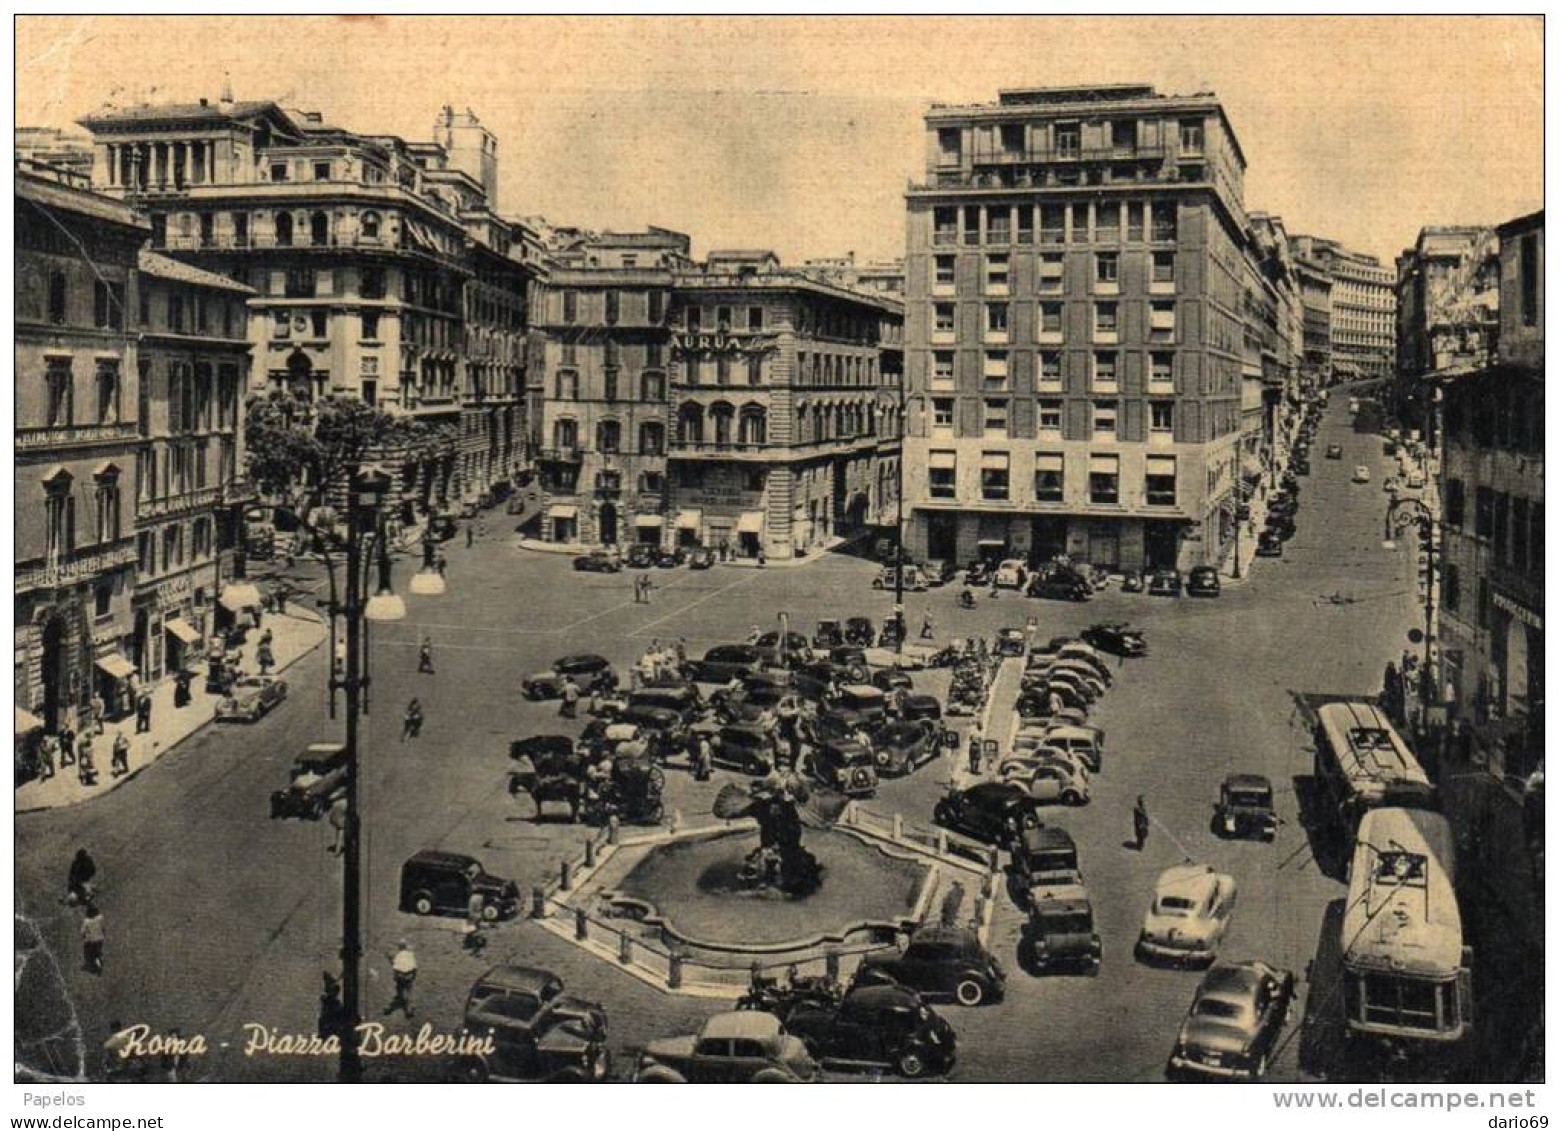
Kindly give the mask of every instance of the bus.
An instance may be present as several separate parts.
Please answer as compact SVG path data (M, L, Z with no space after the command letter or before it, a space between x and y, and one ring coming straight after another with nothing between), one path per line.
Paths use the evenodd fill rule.
M1324 704L1317 710L1315 769L1316 782L1333 807L1343 831L1351 833L1367 810L1388 806L1413 809L1437 809L1434 785L1384 713L1370 702L1341 701Z
M1390 807L1366 811L1359 825L1351 866L1348 897L1343 916L1341 944L1345 1033L1350 1049L1363 1062L1376 1058L1424 1069L1444 1060L1472 1030L1471 949L1465 946L1455 890L1455 845L1448 820L1437 812Z

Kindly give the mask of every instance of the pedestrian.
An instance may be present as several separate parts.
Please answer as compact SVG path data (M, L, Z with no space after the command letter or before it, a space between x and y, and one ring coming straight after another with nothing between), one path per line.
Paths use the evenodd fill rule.
M271 668L275 666L274 656L268 643L263 642L257 647L256 659L261 676L268 675Z
M403 721L402 741L419 737L423 722L423 713L418 698L413 698L408 704L405 710Z
M267 627L261 634L258 641L259 646L267 647L268 648L272 646L274 638L271 628Z
M653 587L653 583L648 573L642 574L642 586L644 597L644 603L650 603L651 593Z
M417 961L414 953L405 939L400 939L397 950L391 957L391 968L394 984L395 994L390 1003L383 1012L386 1017L397 1009L401 1010L408 1020L414 1017L411 996L417 972Z
M701 734L697 740L694 763L694 777L696 781L703 782L711 780L713 767L713 750L708 734Z
M435 670L433 662L433 646L430 634L423 636L419 650L419 660L418 673L435 674Z
M447 556L440 550L437 556L437 569L441 578L446 575L448 564Z
M981 771L981 763L983 751L983 741L978 725L971 733L968 745L968 767L971 775L979 775Z
M485 898L479 889L473 885L468 898L466 921L464 927L463 947L469 952L479 955L486 945L486 940L481 934L484 923Z
M111 757L111 774L115 777L123 776L128 773L128 761L131 745L129 737L121 730L113 741Z
M286 611L286 602L290 594L288 587L284 585L278 585L274 591L274 597L276 609L278 615L285 615Z
M1134 841L1134 846L1137 851L1142 852L1148 839L1150 824L1150 819L1143 796L1138 795L1132 814Z
M332 845L326 850L332 854L340 854L347 820L347 808L344 796L338 798L332 803L327 819L333 831L334 837Z
M104 732L104 721L106 713L105 701L100 694L94 694L90 701L91 723L91 733L101 736Z
M61 727L59 734L60 750L59 767L63 768L75 764L76 734L68 723Z
M64 901L67 905L74 906L90 902L93 892L93 881L97 873L97 867L89 851L82 846L77 852L70 865L67 880L67 893Z
M633 580L634 603L639 604L643 604L643 594L641 581L639 577L635 576Z
M571 677L565 677L562 688L560 711L560 717L573 719L577 717L577 709L580 693L578 686Z
M191 690L192 676L188 671L180 670L175 677L174 708L181 708L188 706L192 698Z
M255 605L250 608L254 628L258 630L262 627L263 621L263 611L259 605Z
M103 916L95 903L89 901L86 905L84 916L79 929L83 947L83 958L84 968L87 972L101 976L104 966L104 950L106 938Z
M150 693L143 689L136 702L136 733L146 733L150 731L152 712L152 699Z
M466 539L466 545L468 549L472 548L474 544L475 532L474 527L468 523L465 531Z
M340 1041L344 1035L346 1013L341 997L341 987L339 979L326 970L322 975L322 989L319 1000L318 1035L323 1039L335 1036Z
M97 780L92 745L92 736L88 734L83 734L78 741L76 760L80 785L89 786L95 785Z
M758 568L765 568L767 561L765 551L760 547L756 556Z
M932 616L928 610L924 615L920 632L920 639L935 639L933 617Z
M687 648L685 636L679 636L675 649L679 670L685 668L687 661Z
M55 765L58 753L58 739L53 735L45 735L39 744L38 751L39 773L39 780L44 781L50 780L56 772Z

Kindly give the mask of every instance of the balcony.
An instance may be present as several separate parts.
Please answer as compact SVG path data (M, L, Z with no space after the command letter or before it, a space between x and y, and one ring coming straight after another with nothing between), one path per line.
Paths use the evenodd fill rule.
M136 513L137 521L146 521L213 507L222 499L222 491L220 487L213 486L179 493L155 499L143 499L138 502Z
M15 443L17 451L32 451L79 446L95 445L126 440L135 440L138 436L138 425L133 422L109 423L20 428L15 431Z
M542 462L565 463L580 463L583 458L583 451L576 446L569 446L565 447L558 447L542 448L537 451L537 459Z
M14 588L17 593L43 588L56 588L84 581L133 563L138 559L133 540L126 538L115 544L78 551L66 559L52 562L46 561L16 569Z

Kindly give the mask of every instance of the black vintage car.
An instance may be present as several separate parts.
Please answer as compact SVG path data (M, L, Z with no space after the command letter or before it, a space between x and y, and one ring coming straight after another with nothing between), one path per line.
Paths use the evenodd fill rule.
M956 1061L956 1035L951 1025L923 1002L920 994L904 985L882 985L853 987L840 999L808 994L791 1005L776 1003L786 1031L802 1040L813 1057L826 1066L846 1070L889 1070L911 1079L950 1071Z
M900 717L906 721L925 721L936 722L942 720L943 712L941 701L934 695L923 693L912 693L905 696L900 707Z
M316 743L309 746L304 753L295 758L291 771L291 782L287 787L273 792L270 798L270 814L271 818L292 818L318 820L324 816L332 804L345 794L346 748L338 743Z
M839 621L830 619L819 620L812 637L812 645L815 650L822 651L836 647L844 644L843 627Z
M851 643L831 647L828 660L844 669L847 678L840 682L858 683L866 681L869 670L864 649L870 644L864 646Z
M1265 1077L1294 1002L1295 975L1256 961L1212 967L1203 978L1179 1033L1165 1070L1169 1079L1260 1079Z
M637 543L629 547L626 557L626 565L633 569L647 569L655 566L657 562L657 547L644 543Z
M1021 785L990 780L942 798L935 806L932 818L937 825L979 841L1005 848L1012 846L1025 828L1042 825L1038 812L1039 804Z
M898 668L879 669L872 673L869 681L872 685L885 692L891 692L898 689L909 691L913 690L913 678L908 672Z
M471 895L475 892L482 896L482 918L489 922L512 918L519 909L519 891L515 882L488 874L477 859L463 854L426 850L416 854L404 863L401 875L399 907L401 911L425 916L432 915L464 917L468 914Z
M1282 541L1286 541L1292 538L1296 531L1296 525L1291 515L1269 513L1266 520L1266 533L1273 535Z
M930 722L918 721L891 720L879 724L870 734L874 760L878 774L884 777L902 777L935 760L940 754L939 728Z
M537 673L526 677L522 683L522 693L527 699L534 700L556 699L563 695L564 679L572 679L582 691L587 690L594 681L604 673L612 674L611 664L605 658L594 654L576 654L560 658L553 666L552 671Z
M1148 592L1150 596L1161 596L1180 597L1183 586L1182 577L1178 570L1158 570L1153 575L1149 584Z
M1090 600L1092 594L1087 582L1073 575L1061 573L1053 573L1046 576L1036 575L1030 580L1026 594L1031 597L1082 602Z
M592 551L591 553L577 557L573 559L573 569L577 572L588 572L615 573L620 571L622 567L619 561L609 554L603 551Z
M726 644L709 648L702 659L690 661L688 666L692 677L699 682L728 684L732 679L740 679L758 670L762 664L762 658L755 646L744 644Z
M604 1080L610 1072L610 1055L605 1043L607 1020L602 1006L564 994L563 981L547 970L521 966L496 966L486 972L471 988L464 1009L464 1028L474 1036L492 1038L493 1053L462 1059L461 1077L474 1082L587 1082Z
M1278 820L1275 810L1273 789L1268 777L1254 774L1230 774L1222 783L1213 822L1213 830L1219 837L1272 841L1275 837Z
M1283 539L1276 531L1269 529L1261 532L1259 536L1256 551L1256 556L1267 557L1283 557Z
M675 568L683 564L687 559L686 551L678 547L670 547L655 550L655 565L659 568Z
M872 747L844 734L832 734L822 739L814 750L809 764L813 775L822 783L849 797L870 797L877 790L878 780Z
M845 624L844 637L846 643L864 648L873 646L876 638L876 628L872 619L868 617L859 616L849 618Z
M1221 581L1217 570L1211 566L1197 566L1191 570L1188 578L1186 590L1189 595L1195 597L1218 597L1221 593Z
M706 570L712 568L716 562L716 556L714 551L706 547L692 547L687 553L687 564L690 570Z
M779 748L777 733L773 728L742 724L723 726L712 741L714 762L750 774L759 775L769 773Z
M1005 972L995 956L986 949L975 932L968 928L928 926L915 931L903 952L865 954L853 980L851 988L872 985L895 984L916 990L924 997L973 1006L1001 1001L1005 990Z

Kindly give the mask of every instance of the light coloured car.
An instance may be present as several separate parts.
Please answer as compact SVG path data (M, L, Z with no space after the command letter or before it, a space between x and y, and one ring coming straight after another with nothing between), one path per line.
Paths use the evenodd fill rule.
M215 709L215 718L219 721L256 722L287 696L288 685L282 678L266 675L243 677L232 684L227 695L220 699Z
M1371 481L1371 473L1370 468L1366 465L1357 465L1354 470L1353 477L1353 483L1363 484Z
M1083 661L1062 659L1055 662L1049 670L1048 676L1051 680L1063 675L1074 677L1092 690L1095 698L1101 697L1109 685L1108 681L1099 676L1096 669Z
M1042 741L1044 745L1063 750L1072 755L1091 773L1098 773L1102 767L1104 740L1104 732L1099 728L1091 726L1067 726L1053 726L1043 732Z
M1029 762L1026 769L1016 770L1005 779L1023 784L1033 798L1040 803L1057 803L1069 806L1082 806L1090 801L1090 790L1088 774L1081 764L1070 757L1065 755L1058 757L1039 757Z
M707 1020L699 1034L651 1040L644 1048L635 1067L634 1082L742 1083L807 1082L818 1080L819 1068L800 1039L787 1033L778 1019L767 1013L751 1010L716 1014Z
M1234 965L1217 965L1203 979L1180 1030L1165 1073L1172 1079L1261 1079L1266 1076L1295 1000L1295 975L1255 960Z
M1213 962L1232 919L1237 893L1234 879L1205 865L1183 863L1165 870L1158 879L1152 903L1145 917L1137 945L1138 958L1178 964L1207 966Z
M1027 572L1027 564L1020 559L1008 559L1001 562L996 569L992 583L999 588L1021 589Z

